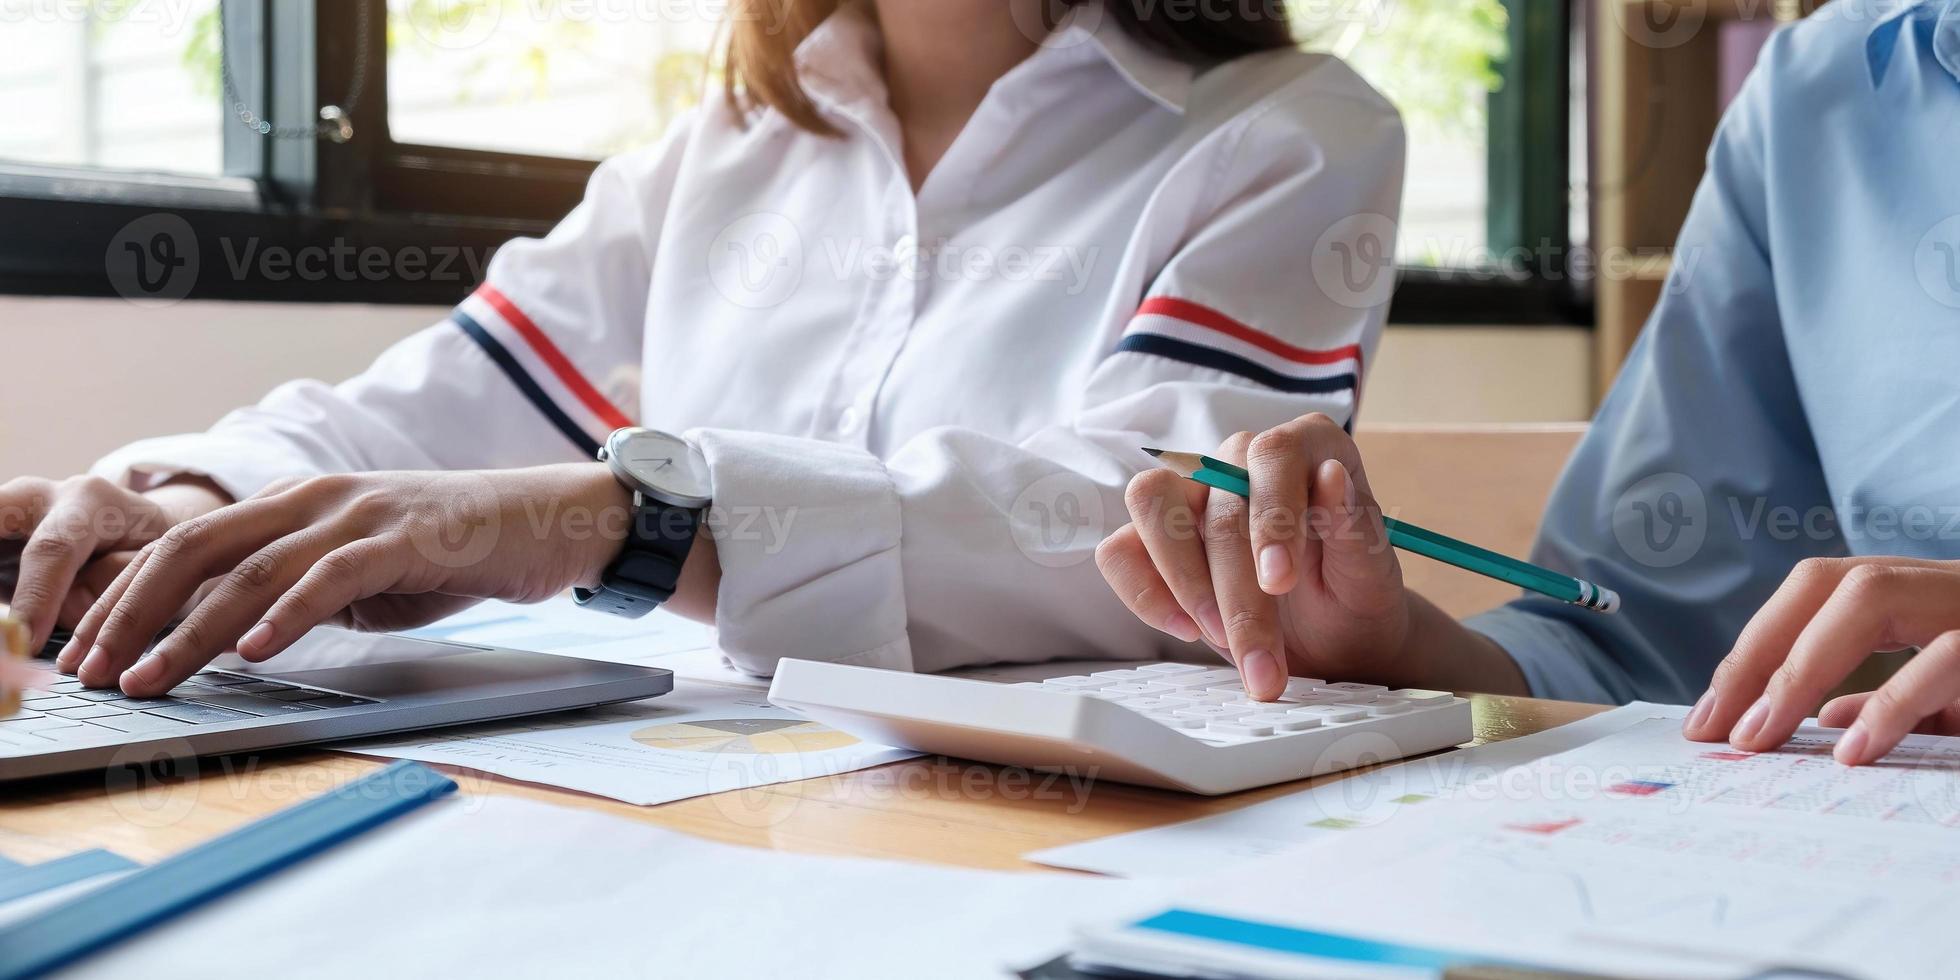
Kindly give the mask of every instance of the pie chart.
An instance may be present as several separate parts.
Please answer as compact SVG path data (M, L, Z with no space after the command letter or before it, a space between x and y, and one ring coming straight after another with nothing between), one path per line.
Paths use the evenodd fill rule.
M634 731L631 736L634 741L649 747L667 750L765 755L790 755L835 750L858 744L859 739L816 723L794 719L741 718L704 720L651 726Z

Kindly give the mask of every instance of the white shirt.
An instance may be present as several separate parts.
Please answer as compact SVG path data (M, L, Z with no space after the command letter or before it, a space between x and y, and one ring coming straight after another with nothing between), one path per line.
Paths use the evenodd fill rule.
M1316 410L1349 422L1386 314L1404 143L1396 112L1338 59L1286 49L1200 71L1150 51L1095 16L1080 17L996 83L915 196L879 70L877 28L849 4L798 48L804 85L843 138L810 135L771 110L743 122L718 102L696 112L657 146L601 164L581 205L544 239L512 241L494 257L484 285L449 320L397 344L364 373L339 385L292 382L202 434L144 441L111 454L96 471L142 486L170 473L201 472L241 499L281 476L381 469L500 468L589 459L606 431L633 422L684 434L706 454L715 480L719 643L737 667L765 675L785 656L921 670L1081 656L1155 658L1182 645L1135 621L1099 577L1093 548L1127 519L1121 493L1153 444L1194 450Z

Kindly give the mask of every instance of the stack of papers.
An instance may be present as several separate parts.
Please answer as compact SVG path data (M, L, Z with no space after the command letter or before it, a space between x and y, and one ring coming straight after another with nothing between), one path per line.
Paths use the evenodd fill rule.
M1139 910L1160 900L1133 883L1079 876L968 871L865 860L798 856L712 843L613 817L504 796L443 800L84 962L70 976L139 977L194 963L200 978L251 977L622 977L999 978L1065 948L1071 918L1082 909Z
M1913 978L1949 974L1960 953L1960 823L1960 739L1915 736L1879 766L1842 768L1829 755L1839 731L1806 728L1782 751L1754 754L1684 740L1674 719L1654 719L1575 749L1463 786L1451 798L1404 809L1370 829L1313 843L1197 883L1158 914L1092 934L1085 947L1095 956L1196 964L1256 976L1313 976L1333 966L1489 962L1640 976L1738 976L1761 970L1799 967L1854 976Z

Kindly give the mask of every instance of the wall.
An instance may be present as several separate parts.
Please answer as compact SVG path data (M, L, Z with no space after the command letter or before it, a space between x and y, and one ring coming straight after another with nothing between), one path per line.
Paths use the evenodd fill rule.
M0 479L26 473L50 475L75 473L105 451L144 435L204 428L231 407L251 402L282 380L301 375L338 380L359 370L390 342L445 315L437 308L189 302L154 311L111 300L0 298ZM1590 334L1579 329L1436 328L1394 327L1388 333L1365 392L1363 424L1579 420L1589 413Z

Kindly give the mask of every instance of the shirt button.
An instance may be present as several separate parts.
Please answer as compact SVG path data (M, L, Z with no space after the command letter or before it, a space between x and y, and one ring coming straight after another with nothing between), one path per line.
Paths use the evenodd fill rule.
M857 432L862 422L861 413L855 408L845 408L838 416L836 423L836 431L843 435L851 435Z

